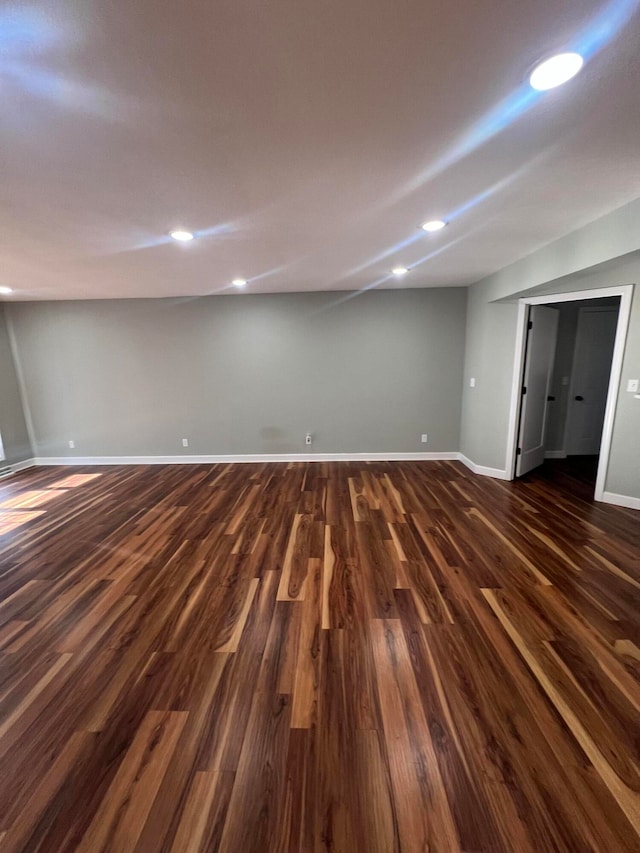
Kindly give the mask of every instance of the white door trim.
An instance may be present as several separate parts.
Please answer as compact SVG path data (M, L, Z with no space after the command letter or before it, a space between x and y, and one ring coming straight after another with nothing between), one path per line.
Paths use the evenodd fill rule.
M634 285L630 284L595 289L537 296L523 297L518 301L518 311L510 412L506 466L510 478L514 480L517 444L517 432L520 396L524 366L524 350L526 338L526 320L529 305L539 305L620 296L620 302L618 320L605 413L594 500L603 501L612 439L616 405L620 386L624 352L628 330Z

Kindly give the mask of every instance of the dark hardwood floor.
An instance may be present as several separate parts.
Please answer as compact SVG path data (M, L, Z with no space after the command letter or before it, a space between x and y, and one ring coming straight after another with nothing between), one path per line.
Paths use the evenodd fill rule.
M0 849L4 851L296 851L432 851L603 851L640 851L640 514L590 502L591 485L553 465L514 484L473 476L457 462L34 469L0 482Z
M560 460L545 460L542 467L531 472L531 478L537 481L547 479L556 486L570 490L584 499L591 499L594 495L599 459L599 455L573 455Z

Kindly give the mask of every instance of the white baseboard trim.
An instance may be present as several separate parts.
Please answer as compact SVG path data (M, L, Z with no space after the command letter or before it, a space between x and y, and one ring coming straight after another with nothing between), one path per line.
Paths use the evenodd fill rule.
M467 458L464 454L460 453L458 456L459 460L474 473L481 475L504 480L510 480L511 478L506 470L494 468L478 465Z
M640 498L613 493L605 491L602 495L602 502L631 509L640 510Z
M364 462L457 460L460 455L456 452L408 452L404 453L327 453L305 454L257 454L235 455L192 455L170 456L136 456L68 457L35 457L34 464L42 466L86 466L109 465L145 465L246 463L285 462L305 462L360 461Z
M37 464L35 458L29 458L31 459L24 460L20 462L14 463L10 466L13 472L15 472L27 469L33 467Z
M506 480L511 479L505 470L491 468L475 464L461 453L453 452L406 452L384 453L341 453L212 455L153 456L36 457L31 463L40 466L76 466L147 465L202 464L213 464L313 462L367 462L416 461L460 461L473 472L480 475Z
M37 464L34 458L29 459L14 463L7 463L5 467L1 461L0 464L0 469L3 469L3 473L0 476L6 477L23 470L33 467Z
M567 458L567 452L560 450L553 451L545 451L544 456L545 459L563 459Z

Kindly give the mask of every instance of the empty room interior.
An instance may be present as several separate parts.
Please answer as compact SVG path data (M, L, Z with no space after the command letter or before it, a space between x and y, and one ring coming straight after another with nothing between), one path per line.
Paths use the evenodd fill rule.
M0 7L0 851L171 853L640 853L640 0L368 0L110 3L105 0L34 0Z

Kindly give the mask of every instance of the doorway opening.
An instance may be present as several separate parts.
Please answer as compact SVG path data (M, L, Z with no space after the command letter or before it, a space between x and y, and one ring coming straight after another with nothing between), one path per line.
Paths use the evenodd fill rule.
M513 479L545 465L551 475L574 478L585 494L594 495L596 500L603 500L615 411L630 310L632 286L523 298L519 305L517 362L514 373L511 414L512 418L507 468Z

